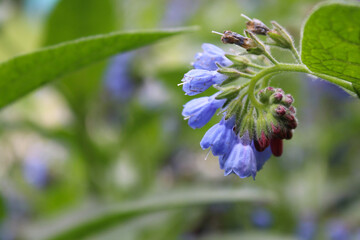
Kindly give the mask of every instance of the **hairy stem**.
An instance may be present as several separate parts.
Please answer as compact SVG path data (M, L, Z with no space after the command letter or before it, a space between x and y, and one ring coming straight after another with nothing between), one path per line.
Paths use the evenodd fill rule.
M256 108L262 109L266 106L265 105L258 101L255 95L255 90L257 82L262 79L270 75L272 76L273 75L277 73L284 72L301 72L310 74L316 76L333 83L338 85L352 92L353 92L353 88L351 83L340 79L338 78L322 74L316 73L311 72L305 65L301 64L285 64L281 63L268 68L264 69L255 75L251 80L249 86L248 92L248 96L251 102Z

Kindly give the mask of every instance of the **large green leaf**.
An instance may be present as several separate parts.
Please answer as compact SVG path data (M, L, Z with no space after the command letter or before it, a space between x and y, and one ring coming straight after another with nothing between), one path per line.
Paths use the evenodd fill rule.
M183 28L181 29L144 31L124 32L117 32L108 34L89 37L64 43L51 47L45 48L35 52L19 56L0 64L0 89L1 93L0 102L0 107L3 107L46 83L71 72L120 52L131 50L154 42L157 40L194 29L192 28Z
M302 60L312 72L321 73L343 79L353 83L353 85L360 84L360 3L347 4L342 3L321 4L309 17L304 26L302 42ZM353 86L359 97L359 86Z
M99 34L104 34L116 30L116 22L117 22L115 10L116 6L113 0L104 0L100 1L96 0L61 0L56 6L48 18L45 26L44 37L44 45L53 45L65 41L67 41L82 37Z
M44 33L44 45L52 45L82 37L98 34L103 34L120 29L116 26L117 20L117 16L122 18L122 14L116 15L116 5L113 0L104 0L100 1L96 0L61 0L54 10L51 13L46 23ZM88 103L94 99L98 99L98 95L101 90L101 82L106 61L102 61L91 66L75 72L63 78L58 82L58 86L67 99L68 103L76 115L85 115L88 108Z
M271 192L258 189L258 190L248 188L244 189L212 189L192 188L194 189L180 190L158 194L154 196L121 204L116 206L111 206L93 207L91 211L88 210L79 214L73 215L64 219L60 219L53 223L49 221L37 226L30 226L28 231L24 233L30 239L41 239L62 240L80 239L97 233L115 225L126 221L134 217L152 212L172 209L182 207L186 207L199 206L208 204L234 202L256 202L267 203L275 201L275 197Z

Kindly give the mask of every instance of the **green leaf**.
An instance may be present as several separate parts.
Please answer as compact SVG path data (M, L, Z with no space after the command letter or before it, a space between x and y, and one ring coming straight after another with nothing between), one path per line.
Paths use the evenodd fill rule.
M272 233L274 232L267 231L251 232L241 231L243 232L239 232L220 234L216 234L206 235L199 238L199 240L219 240L217 239L226 240L237 240L241 239L252 240L265 240L263 239L270 240L297 240L298 238L291 236L284 236L277 234Z
M303 32L302 45L302 50L301 54L303 63L313 72L320 73L346 80L353 83L360 84L360 3L349 4L341 3L321 4L310 16L305 23Z
M353 82L353 87L358 97L360 98L360 84L354 83Z
M58 45L42 49L38 51L16 57L0 64L0 89L1 91L0 108L5 106L35 89L55 79L93 63L106 58L117 53L135 49L153 43L160 39L193 30L195 28L178 28L180 29L124 32L116 32L108 34L93 36L63 43Z
M80 214L70 216L65 219L61 219L54 223L48 221L38 226L30 226L30 231L23 233L30 239L42 239L61 240L80 239L100 232L110 227L126 221L134 217L156 211L168 210L177 208L198 206L217 203L234 202L256 202L267 203L275 201L275 196L270 192L262 190L257 190L248 188L238 189L213 189L193 188L195 189L180 190L158 194L154 196L121 204L116 206L98 207L100 206L92 207L92 211L88 210ZM48 229L47 233L44 229Z
M104 0L100 1L96 0L61 0L56 6L47 20L45 27L44 45L52 45L82 37L99 34L104 34L116 30L116 6L113 0Z

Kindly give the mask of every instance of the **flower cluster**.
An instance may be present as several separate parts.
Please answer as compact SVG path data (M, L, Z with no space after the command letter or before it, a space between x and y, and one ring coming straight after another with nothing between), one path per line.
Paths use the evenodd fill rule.
M206 97L196 98L185 104L182 114L188 121L189 126L193 128L200 128L206 125L216 112L220 108L221 121L210 128L206 133L200 143L202 149L210 149L214 155L219 157L220 168L224 170L225 176L234 173L242 178L252 176L254 179L257 173L271 156L281 156L283 149L283 139L291 139L298 120L295 117L295 109L292 105L294 100L290 94L286 94L282 89L268 86L270 76L265 76L261 79L257 79L257 72L278 64L268 51L268 46L257 38L256 34L265 35L272 39L272 43L278 47L289 48L293 47L293 40L281 26L273 22L274 29L270 29L258 19L248 19L246 37L231 31L225 31L221 36L222 43L234 44L246 50L238 54L227 54L221 49L211 44L202 44L203 52L196 54L193 69L186 73L180 84L186 95L193 96L203 92L212 86L219 90L216 94ZM257 55L257 60L253 61L248 55Z

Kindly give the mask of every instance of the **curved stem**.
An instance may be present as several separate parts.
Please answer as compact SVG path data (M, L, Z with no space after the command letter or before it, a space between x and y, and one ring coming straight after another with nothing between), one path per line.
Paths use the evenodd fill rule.
M311 72L305 65L299 64L278 64L271 67L264 69L255 75L251 80L249 86L248 92L248 96L251 102L256 108L262 109L266 106L265 105L258 101L255 95L255 91L256 83L263 78L271 74L272 75L276 73L283 72L301 72L311 74L338 85L348 90L353 92L353 88L351 83L334 77L322 74L316 73Z
M295 44L291 44L291 48L290 49L293 55L296 59L299 64L300 64L302 63L301 58L299 54L294 45Z
M262 89L266 88L269 84L270 79L272 78L274 74L268 74L268 75L264 77L261 87Z

